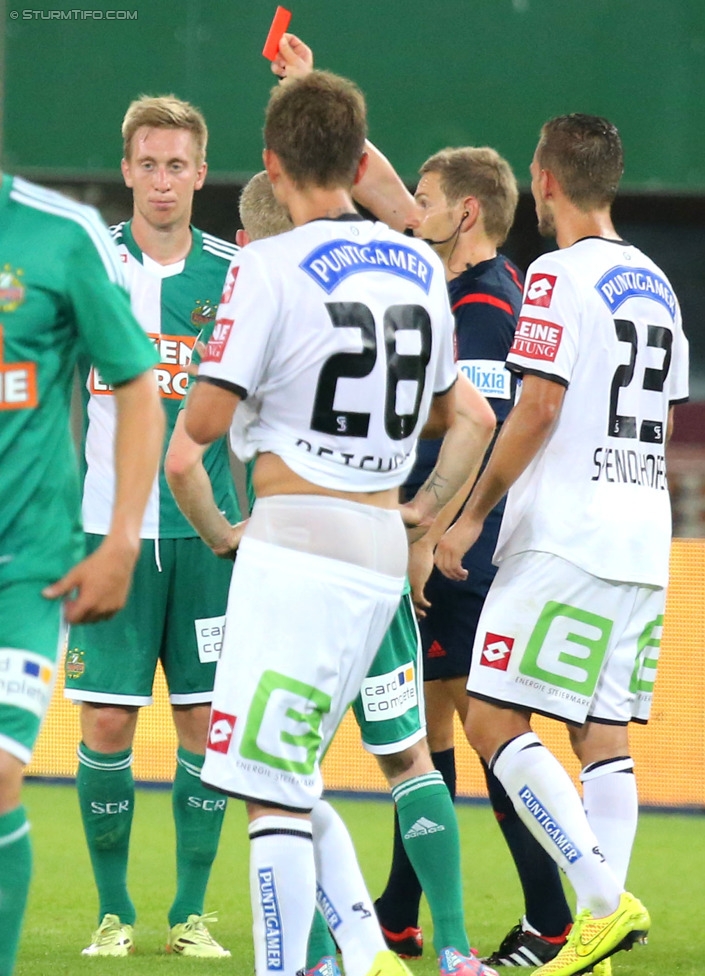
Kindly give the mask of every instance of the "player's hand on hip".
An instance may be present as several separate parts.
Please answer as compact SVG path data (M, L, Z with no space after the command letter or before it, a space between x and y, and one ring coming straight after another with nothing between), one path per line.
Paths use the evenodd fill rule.
M410 546L420 540L427 532L433 522L433 518L430 514L423 512L414 499L399 506L399 510L405 527L407 531L407 538Z
M271 64L271 70L282 81L307 76L313 69L313 52L302 40L292 33L284 33L280 42L277 58Z
M447 578L458 581L463 581L468 577L468 571L462 567L462 559L477 539L482 529L482 523L465 518L461 518L454 525L450 527L441 539L435 551L435 564L438 568Z
M230 530L226 538L220 543L211 547L213 553L221 558L234 560L236 556L237 550L249 521L249 519L244 520L231 526Z
M128 597L135 563L138 551L128 546L118 546L108 536L97 550L75 566L61 579L43 590L43 596L49 599L64 598L64 612L67 622L72 624L95 622L110 618L124 606Z
M433 569L434 557L432 546L423 540L410 546L409 551L408 574L413 604L418 618L424 618L431 605L425 594L425 586Z

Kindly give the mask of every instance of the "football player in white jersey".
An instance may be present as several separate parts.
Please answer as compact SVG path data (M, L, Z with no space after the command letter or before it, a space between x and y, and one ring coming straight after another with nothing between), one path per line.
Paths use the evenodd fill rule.
M398 489L413 461L416 438L427 421L438 434L448 430L437 468L404 514L409 524L428 523L465 480L495 422L488 406L471 385L457 376L452 347L453 324L441 264L427 246L357 216L351 198L352 183L364 169L365 109L361 93L349 81L316 71L272 92L265 123L265 164L277 200L288 209L295 226L291 232L247 246L227 282L213 335L186 407L186 430L196 442L207 443L231 429L231 441L242 459L257 455L254 478L257 500L238 551L228 605L224 645L217 673L203 781L247 802L251 848L251 887L257 974L277 972L292 976L305 965L307 937L317 901L332 926L350 976L407 971L394 952L387 950L345 828L321 795L320 758L362 681L399 602L406 565L406 537L397 501Z
M460 367L489 399L500 426L514 403L517 380L503 366L513 339L523 292L523 274L497 250L509 231L518 197L515 179L508 164L488 146L445 149L423 162L415 198L411 196L387 159L367 141L369 166L353 190L354 200L396 229L408 228L431 245L443 261L455 324L456 352ZM466 499L462 494L410 550L409 576L419 617L428 737L393 756L379 757L389 778L405 767L407 781L401 807L396 805L393 852L389 878L375 905L388 945L404 958L422 954L423 936L418 920L422 888L433 918L462 915L458 864L458 887L447 869L447 852L424 856L423 848L439 839L406 834L414 822L412 810L428 804L424 816L449 823L439 793L430 801L432 779L428 778L427 794L414 777L439 770L451 795L455 796L454 714L464 723L468 702L466 685L473 640L484 599L496 570L491 564L505 502L501 501L484 523L483 532L463 561L469 576L461 585L432 570L434 547ZM524 915L486 961L491 965L540 965L559 953L573 920L556 864L525 827L496 776L483 764L492 810L513 856L524 894ZM313 69L313 51L301 38L285 32L271 71L280 78L301 77ZM421 442L416 463L404 490L412 493L433 465L437 444ZM323 948L323 936L309 942L309 963ZM434 926L434 944L445 926ZM410 848L417 867L412 866L406 847Z
M504 425L487 466L456 525L448 531L437 550L436 563L450 578L462 579L461 556L475 541L488 512L507 491L507 505L495 555L499 569L480 618L468 684L471 699L466 728L471 743L500 779L524 821L566 873L577 893L579 913L565 949L536 973L546 976L609 971L609 955L644 938L650 923L647 910L623 888L637 822L637 795L628 738L629 721L647 721L656 669L668 575L671 524L664 456L674 404L688 399L688 350L677 300L663 272L643 253L618 237L610 209L624 165L620 136L612 124L595 116L569 115L545 123L530 169L540 232L556 238L560 250L543 255L529 267L522 309L507 367L522 376L522 395ZM582 768L584 807L568 775L530 728L533 711L565 721Z
M496 971L483 966L470 948L465 930L457 821L451 799L439 772L433 768L425 736L425 713L422 697L419 638L410 592L406 592L353 706L365 748L374 753L394 795L411 808L407 845L416 842L412 851L434 922L434 945L439 955L439 968L442 976L493 976ZM215 503L203 467L173 465L171 455L181 436L175 431L165 462L165 469L174 497L213 551L226 553L236 548L246 523L231 525ZM243 245L290 231L293 226L286 210L276 201L266 171L255 174L242 191L239 209L243 229L237 232L237 243ZM335 945L321 913L317 911L308 945L307 976L340 976ZM404 705L392 703L399 693L399 673L404 674ZM255 501L251 485L253 461L247 465L248 497ZM387 944L405 959L406 955L382 928ZM433 830L418 827L419 823L433 824ZM557 875L554 862L545 857ZM531 834L531 844L538 846Z

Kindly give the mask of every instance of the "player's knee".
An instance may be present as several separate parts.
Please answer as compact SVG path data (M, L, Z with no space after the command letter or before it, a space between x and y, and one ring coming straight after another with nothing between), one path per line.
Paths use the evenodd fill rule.
M469 744L482 760L488 763L492 757L498 744L496 735L487 725L481 712L470 705L464 725L465 734Z
M88 748L98 752L110 753L122 751L131 747L136 725L137 708L109 706L99 707L83 704L81 718L83 741Z
M382 771L391 786L396 785L405 779L433 771L434 767L430 755L426 738L395 754L383 755L377 755L377 760Z
M589 720L581 727L568 726L572 749L582 766L598 763L606 762L614 758L629 755L629 733L627 724L603 723Z
M172 716L180 745L185 749L199 755L205 754L209 728L211 707L209 703L204 704L200 703L192 706L172 706Z

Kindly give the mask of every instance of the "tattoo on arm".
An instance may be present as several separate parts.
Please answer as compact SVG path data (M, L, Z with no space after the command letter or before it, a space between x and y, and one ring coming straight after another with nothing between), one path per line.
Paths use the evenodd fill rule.
M441 498L448 483L448 478L444 477L435 467L422 489L424 492L433 494L437 501Z

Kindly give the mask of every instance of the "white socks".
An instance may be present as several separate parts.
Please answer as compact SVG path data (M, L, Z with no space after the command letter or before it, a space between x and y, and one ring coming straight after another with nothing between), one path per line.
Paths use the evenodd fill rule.
M367 976L377 953L387 949L377 920L372 901L361 873L351 838L341 818L325 800L318 800L312 811L317 882L318 905L342 953L346 976Z
M284 976L292 976L305 967L308 939L314 915L316 879L311 822L307 819L277 815L264 815L249 824L250 848L250 884L253 919L253 933L255 952L255 971L258 976L265 976L274 971Z
M599 842L602 852L620 884L625 883L638 820L638 801L636 780L633 772L634 764L631 757L624 756L590 764L581 771L580 778L583 785L583 803L589 823Z
M578 793L566 771L533 732L527 732L505 743L492 759L490 766L506 790L523 822L565 873L575 890L580 905L590 909L594 916L601 917L612 913L617 907L623 888L606 862L594 833L589 824Z

